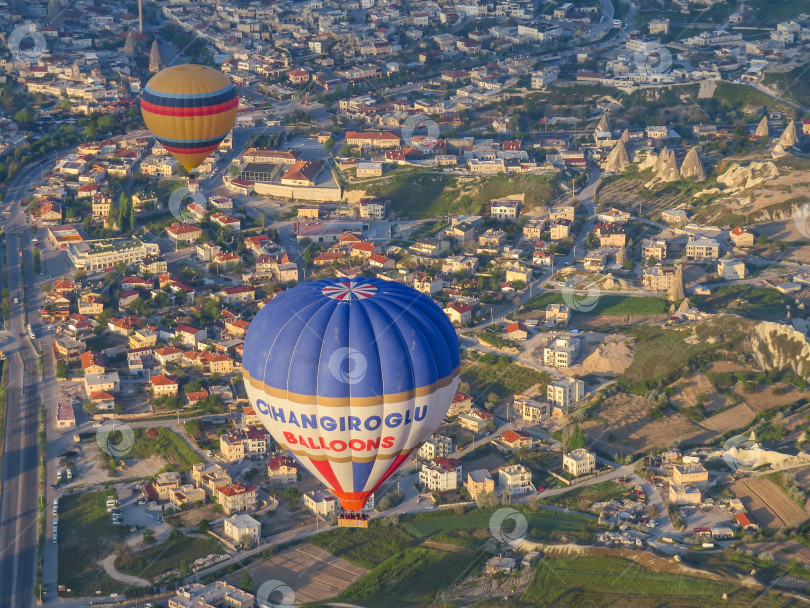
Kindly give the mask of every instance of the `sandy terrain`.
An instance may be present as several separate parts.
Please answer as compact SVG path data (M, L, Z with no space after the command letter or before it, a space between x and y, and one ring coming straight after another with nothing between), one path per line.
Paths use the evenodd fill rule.
M622 374L632 362L633 354L626 344L628 338L624 336L609 336L595 350L585 357L581 363L573 366L567 370L560 370L569 375L585 375L593 373L599 374L603 373Z
M810 566L810 548L798 542L790 540L776 542L769 542L745 545L746 548L749 548L758 553L766 553L772 556L774 561L784 563L788 563L793 560L797 561L799 565L806 567Z
M248 566L256 591L260 589L262 583L266 581L280 581L288 586L294 591L296 605L301 605L326 600L339 594L367 573L366 570L334 556L323 550L310 544L305 544L275 555L270 559L254 562ZM241 569L227 576L225 581L238 586L241 579Z
M729 361L716 361L718 362L713 362L708 365L708 370L717 373L732 373L740 371L750 371L750 366L746 366Z
M769 480L759 477L740 479L730 486L731 491L742 501L747 510L755 521L762 526L774 528L783 528L795 525L805 520L810 514L800 507L777 486Z
M779 382L760 389L747 393L741 391L739 387L735 387L735 392L741 395L746 403L753 409L758 412L763 411L793 403L802 397L806 397L808 393L803 393L794 387ZM792 388L789 392L781 392L787 388Z
M756 415L755 411L751 407L743 403L710 417L703 421L702 426L707 429L714 431L721 434L731 430L735 430L746 426L752 422Z
M654 420L647 414L653 404L643 397L631 394L618 394L606 399L595 413L595 417L609 421L607 427L594 418L582 424L588 438L589 443L610 454L625 454L645 449L650 445L657 446L668 446L678 439L685 441L700 442L710 440L715 434L702 428L679 413L673 413Z
M201 507L195 508L185 511L178 512L176 516L179 522L179 527L193 527L198 526L201 520L205 519L209 521L213 521L222 517L222 514L216 510L214 504L208 504Z
M703 394L706 410L710 412L730 404L731 402L727 397L717 392L715 387L711 381L702 373L696 373L689 377L681 379L672 385L674 391L670 401L674 406L678 408L691 406L695 404L699 395Z

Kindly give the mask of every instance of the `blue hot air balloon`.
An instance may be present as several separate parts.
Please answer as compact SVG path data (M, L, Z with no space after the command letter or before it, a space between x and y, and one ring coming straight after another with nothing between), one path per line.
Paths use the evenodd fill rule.
M327 279L301 284L276 296L256 316L249 327L245 341L243 363L246 388L255 410L280 447L287 450L336 495L345 510L359 511L376 488L395 471L442 422L457 390L460 358L456 332L446 315L430 298L403 284L361 277L357 279Z

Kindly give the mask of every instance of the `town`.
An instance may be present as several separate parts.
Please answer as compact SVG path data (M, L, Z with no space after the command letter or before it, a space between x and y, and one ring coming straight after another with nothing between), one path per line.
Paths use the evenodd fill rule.
M810 331L805 305L810 284L810 105L804 75L810 52L810 13L793 1L773 12L766 1L601 2L312 0L302 3L50 2L0 4L5 35L0 70L0 208L2 467L2 575L7 605L235 606L352 605L574 605L588 594L629 606L648 596L685 605L792 605L810 591L807 416ZM259 311L292 286L323 278L398 281L433 299L456 328L461 354L460 381L441 427L372 496L361 513L344 514L337 499L268 433L259 416L290 417L280 406L260 412L248 397L243 359L247 329ZM214 66L232 81L240 96L236 124L204 162L190 172L144 126L138 101L151 75L182 62ZM317 426L345 421L316 417L286 444L316 446ZM605 581L627 568L626 589L607 588ZM422 590L410 589L398 569L426 580ZM386 429L412 421L391 413Z

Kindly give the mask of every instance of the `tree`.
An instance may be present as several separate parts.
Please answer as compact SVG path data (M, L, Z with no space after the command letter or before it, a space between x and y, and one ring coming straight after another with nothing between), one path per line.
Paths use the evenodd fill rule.
M255 546L255 542L253 537L247 534L245 534L240 537L240 544L244 550L250 550Z
M14 122L20 123L26 126L34 122L35 118L34 113L26 108L23 108L16 113L13 118Z
M135 214L134 205L130 198L129 205L129 226L130 230L134 230L135 228Z
M115 219L115 207L114 202L111 198L106 221L106 225L108 229L112 229Z
M197 440L204 435L204 425L200 419L194 419L184 422L184 428L188 435Z
M147 528L143 534L143 544L151 544L155 542L155 532L151 529Z
M327 152L331 152L335 144L335 140L331 137L324 143L324 147Z
M210 529L210 525L208 520L206 519L202 519L199 523L199 531L202 533L206 533L211 530Z
M297 502L300 497L300 491L296 488L291 486L286 488L284 492L285 497L292 502Z
M585 447L585 440L584 433L577 423L575 424L571 432L568 442L567 446L569 450L573 450L583 448Z
M124 230L125 223L128 217L129 211L128 207L130 203L129 199L125 193L121 193L119 200L118 211L118 225L120 230Z
M254 585L249 571L246 569L242 571L240 584L240 588L244 591L250 593L254 592Z

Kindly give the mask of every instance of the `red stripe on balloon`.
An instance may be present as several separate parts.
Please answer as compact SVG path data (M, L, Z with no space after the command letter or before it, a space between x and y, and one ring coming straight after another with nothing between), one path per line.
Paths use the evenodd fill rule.
M376 491L383 482L387 480L390 475L394 473L409 457L411 454L410 452L406 454L401 454L395 458L393 462L383 475L381 479L376 483L370 491L372 492Z
M142 99L141 104L142 111L143 110L156 115L185 117L204 116L222 113L238 107L239 102L238 97L234 97L232 100L214 105L202 107L192 107L186 108L165 106L154 104Z
M174 147L169 145L163 144L167 151L173 154L186 154L209 153L218 147L218 144L213 146L207 146L195 148L184 148Z
M335 475L328 460L316 460L312 458L308 458L318 472L322 475L331 489L336 492L342 492L342 488Z

